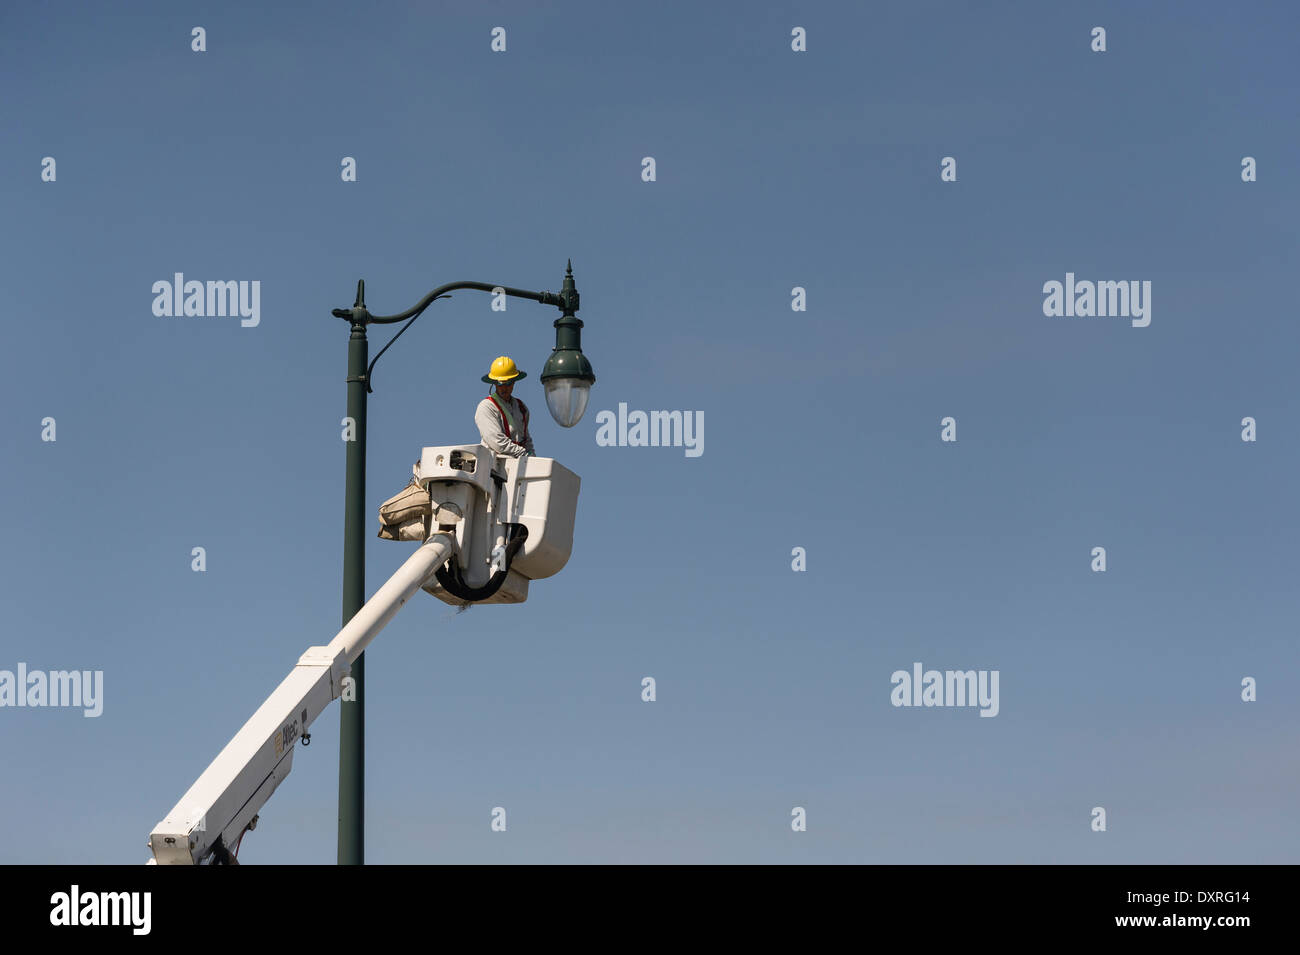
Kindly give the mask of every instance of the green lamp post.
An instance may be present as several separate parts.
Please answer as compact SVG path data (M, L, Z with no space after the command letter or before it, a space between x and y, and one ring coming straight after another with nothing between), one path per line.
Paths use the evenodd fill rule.
M345 626L364 604L365 542L365 470L367 395L372 392L373 367L380 357L432 302L459 288L506 294L560 307L562 316L554 322L556 343L541 375L550 412L557 423L568 429L582 419L595 378L589 360L580 352L582 321L576 317L579 300L569 261L560 293L538 292L477 282L456 282L438 287L404 313L388 316L371 315L364 302L364 280L358 281L356 300L351 308L331 310L334 316L350 321L347 386L347 414L354 428L346 450L343 604L342 620ZM352 698L341 705L339 781L338 862L342 866L364 864L364 652L352 666ZM368 364L367 325L408 321Z

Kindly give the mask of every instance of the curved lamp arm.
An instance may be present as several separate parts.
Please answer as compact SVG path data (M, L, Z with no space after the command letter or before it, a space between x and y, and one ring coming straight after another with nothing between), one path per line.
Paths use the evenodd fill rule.
M388 348L397 340L432 302L444 297L451 297L448 293L455 290L468 289L495 292L499 289L509 296L523 298L563 308L565 303L560 295L547 291L540 292L486 283L467 281L448 283L431 291L415 305L403 312L388 316L377 316L370 313L364 302L364 281L359 279L356 300L351 308L337 308L332 310L332 316L346 319L355 324L390 324L409 319L406 325L377 353L367 369L366 378L366 393L372 393L371 381L374 365Z

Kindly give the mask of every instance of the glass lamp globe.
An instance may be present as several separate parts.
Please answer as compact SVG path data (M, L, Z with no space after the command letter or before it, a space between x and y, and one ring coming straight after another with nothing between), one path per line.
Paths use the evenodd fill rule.
M544 382L547 405L554 420L562 427L570 428L576 425L583 417L589 400L591 383L577 378L553 378Z
M554 420L564 428L574 427L584 415L595 378L589 361L576 346L577 335L573 332L572 343L565 347L558 344L547 360L540 377L545 389L547 405Z

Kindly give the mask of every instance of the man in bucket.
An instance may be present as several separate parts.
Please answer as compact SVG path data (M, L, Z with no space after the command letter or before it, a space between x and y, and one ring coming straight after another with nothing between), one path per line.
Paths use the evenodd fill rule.
M480 402L476 410L475 420L481 434L481 443L496 454L519 458L527 454L535 454L533 443L528 427L529 411L522 401L512 397L514 383L526 377L526 373L518 370L514 361L509 356L499 356L481 381L495 386L489 395Z

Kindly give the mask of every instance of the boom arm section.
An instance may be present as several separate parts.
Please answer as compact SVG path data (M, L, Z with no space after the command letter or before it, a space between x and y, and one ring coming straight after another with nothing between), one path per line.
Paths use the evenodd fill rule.
M308 726L343 692L343 681L357 657L409 599L434 577L435 573L456 551L454 534L439 532L430 537L390 578L327 645L308 648L292 671L223 749L150 836L151 864L200 864L212 856L228 859L230 849L291 769L294 746L299 738L309 740Z

